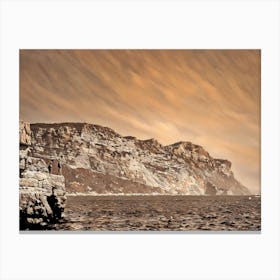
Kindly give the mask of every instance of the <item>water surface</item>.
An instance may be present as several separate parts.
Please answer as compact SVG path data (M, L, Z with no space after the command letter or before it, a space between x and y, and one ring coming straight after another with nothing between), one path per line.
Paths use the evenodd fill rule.
M252 196L164 196L69 196L67 200L67 205L65 211L65 221L52 227L57 230L71 230L112 231L202 231L206 230L221 231L261 231L261 198Z

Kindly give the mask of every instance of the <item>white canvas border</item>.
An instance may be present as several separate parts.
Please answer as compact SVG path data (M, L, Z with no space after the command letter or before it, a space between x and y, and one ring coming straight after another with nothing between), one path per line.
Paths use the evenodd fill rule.
M1 180L0 275L1 279L184 279L280 279L279 265L279 209L279 75L279 1L144 1L140 2L118 1L1 1L1 154ZM18 61L19 49L27 48L127 48L137 48L204 49L213 48L226 49L245 48L262 49L262 234L186 234L175 235L105 234L69 235L65 234L23 235L18 232L18 111L19 108L18 95L19 84Z

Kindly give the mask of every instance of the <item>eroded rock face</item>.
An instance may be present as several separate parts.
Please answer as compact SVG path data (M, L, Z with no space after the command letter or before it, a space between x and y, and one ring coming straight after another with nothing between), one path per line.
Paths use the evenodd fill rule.
M20 169L19 190L19 200L20 222L20 229L41 229L47 226L51 223L57 222L62 216L66 202L65 189L65 181L64 176L60 175L49 174L47 164L45 160L41 158L32 157L31 154L33 148L31 145L31 133L30 126L21 122L20 127L20 141L19 164Z
M31 228L30 229L43 227L55 222L62 218L66 200L65 191L65 186L64 177L35 171L28 171L23 173L23 176L20 180L20 225L21 229Z
M62 162L62 173L65 177L67 192L100 193L150 193L173 194L187 194L191 195L214 194L220 195L231 194L249 194L248 189L235 179L231 167L231 163L226 160L212 158L201 146L188 142L179 142L168 146L164 146L154 139L140 140L131 136L123 137L109 128L96 125L80 123L63 123L59 124L31 124L30 128L32 133L31 144L32 149L31 154L32 158L40 159L46 162L53 158L54 165L53 172L58 174L57 163ZM207 190L211 184L211 190Z
M20 121L19 126L19 131L20 145L31 145L31 135L30 124L22 121Z

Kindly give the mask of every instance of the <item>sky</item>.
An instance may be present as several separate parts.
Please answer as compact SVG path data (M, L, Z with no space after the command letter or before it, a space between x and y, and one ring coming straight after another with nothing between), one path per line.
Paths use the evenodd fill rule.
M250 189L252 193L260 193L260 119L261 85L261 50L20 50L20 119L31 123L42 122L46 123L63 122L87 122L109 127L124 136L130 135L142 139L154 138L165 145L181 141L190 141L204 147L212 157L231 160L235 178Z

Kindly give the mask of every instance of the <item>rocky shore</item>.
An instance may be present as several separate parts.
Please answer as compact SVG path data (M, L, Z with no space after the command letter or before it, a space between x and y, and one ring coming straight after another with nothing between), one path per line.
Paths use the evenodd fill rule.
M109 128L91 124L79 123L39 124L29 124L21 121L19 135L20 140L19 163L19 191L20 229L42 229L54 223L61 221L66 203L66 195L131 195L135 194L142 195L246 195L250 194L247 188L236 180L231 169L231 162L225 159L215 159L201 146L188 142L178 142L170 145L164 146L154 139L141 140L131 136L122 136Z

